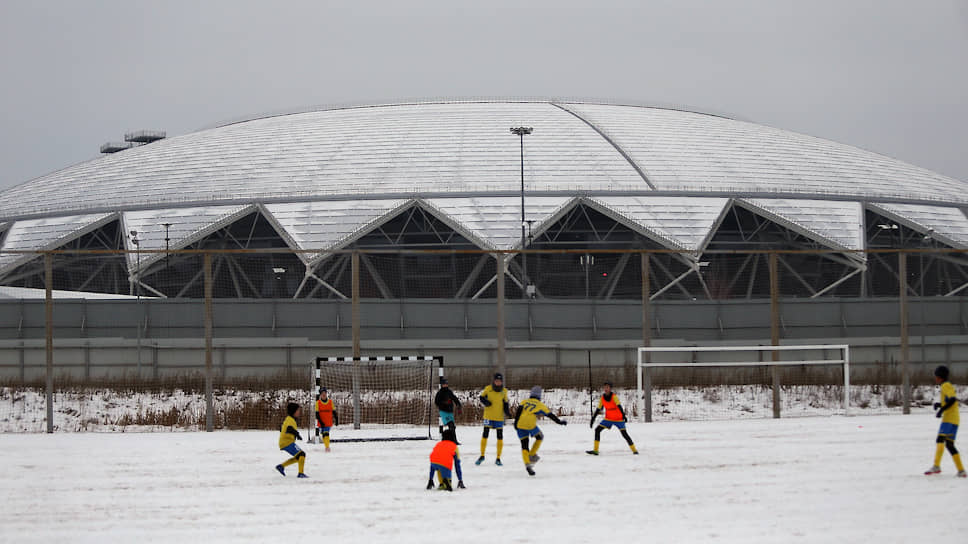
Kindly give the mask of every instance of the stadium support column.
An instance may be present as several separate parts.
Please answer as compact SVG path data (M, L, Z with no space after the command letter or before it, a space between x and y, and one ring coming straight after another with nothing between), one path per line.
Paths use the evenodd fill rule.
M361 351L360 342L360 257L359 251L353 251L351 258L351 269L352 277L351 281L352 333L353 366L352 375L353 415L353 429L360 429L361 425L360 372L360 355Z
M206 413L206 431L211 433L214 429L212 368L213 334L213 314L212 301L213 293L212 262L211 253L205 253L203 257L204 279L204 317L205 339L205 391Z
M496 310L497 318L496 328L497 344L497 372L504 374L506 369L505 328L505 306L504 302L505 294L505 254L496 254L496 261L497 268L496 279L496 302L497 306Z
M779 345L780 335L779 297L778 256L776 253L769 253L769 260L770 289L771 311L771 345ZM772 365L771 371L772 379L773 414L773 418L781 418L780 374L778 365ZM774 350L772 353L772 361L779 361L779 351Z
M46 341L45 345L46 367L46 385L45 389L46 395L46 433L53 433L53 321L53 312L52 287L53 277L52 254L44 253L45 286L45 335Z
M650 264L650 254L642 252L641 256L642 308L642 343L643 347L651 347L651 316L650 301L651 287ZM643 404L644 418L646 422L652 422L652 403L651 374L646 373L642 386L643 396L642 402ZM651 362L651 353L645 352L645 363ZM641 368L636 369L638 376L642 375Z
M911 391L909 357L909 344L907 286L907 254L902 251L898 257L899 298L900 314L900 336L902 385L903 413L910 414Z

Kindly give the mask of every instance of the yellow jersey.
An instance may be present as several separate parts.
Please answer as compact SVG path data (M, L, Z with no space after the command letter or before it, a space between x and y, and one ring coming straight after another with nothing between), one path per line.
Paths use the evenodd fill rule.
M485 407L483 413L483 419L494 421L503 421L505 418L504 404L508 401L507 389L503 386L500 391L495 391L492 385L487 385L479 396L487 399L491 404Z
M942 413L942 422L957 425L960 423L960 417L958 403L956 399L954 404ZM942 406L951 400L956 398L956 391L954 387L950 382L947 381L942 383L940 393L941 400L940 401Z
M281 449L295 442L296 438L294 434L287 433L287 429L291 427L298 432L298 425L294 418L287 416L282 424L279 439L279 448Z
M551 413L550 409L540 400L533 398L528 398L520 403L521 413L516 426L520 430L529 430L534 429L537 425L537 417L540 415L547 415Z

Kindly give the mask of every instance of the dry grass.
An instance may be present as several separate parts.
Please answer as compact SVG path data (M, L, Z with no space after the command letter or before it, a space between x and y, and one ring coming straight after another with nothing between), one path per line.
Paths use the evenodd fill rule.
M192 429L205 428L205 379L200 373L187 373L156 379L138 379L133 376L86 380L64 377L55 378L55 410L80 422L77 430L96 429L106 426ZM309 375L303 373L216 380L213 384L214 426L218 429L249 430L278 430L285 413L286 403L296 401L304 404L301 426L306 426L311 408L309 401ZM657 369L652 372L653 389L694 388L700 390L705 403L718 403L723 400L721 387L725 385L750 385L768 387L772 382L772 372L766 367L729 368ZM427 392L395 391L388 388L384 393L370 393L361 406L361 422L365 424L437 425L436 409L427 410ZM781 386L811 386L809 397L803 400L810 406L828 404L838 399L843 377L839 367L781 367ZM547 389L587 390L590 381L587 368L534 367L509 369L505 374L507 384L516 389L526 389L537 383ZM860 365L852 369L851 384L871 386L866 390L887 406L896 407L903 403L899 364ZM472 424L481 420L483 408L477 400L477 393L491 380L491 369L454 367L446 370L452 388L460 395L464 406L457 418L459 424ZM11 410L24 410L24 399L30 394L43 396L44 382L8 382L0 398L0 405L12 406ZM634 389L636 382L634 366L592 370L591 385L595 391L604 380L611 380L619 389ZM916 364L911 381L915 387L912 399L915 405L932 402L921 386L932 385L931 368ZM337 402L340 418L345 423L353 420L353 404L345 398ZM869 399L859 397L853 400L856 406L864 408ZM957 384L963 382L956 374L952 377Z

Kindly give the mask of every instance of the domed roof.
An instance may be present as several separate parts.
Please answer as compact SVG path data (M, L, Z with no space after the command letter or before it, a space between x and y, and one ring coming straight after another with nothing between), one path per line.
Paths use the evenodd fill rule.
M123 214L129 223L148 222L158 213L184 218L173 228L186 235L231 219L256 204L268 210L294 247L321 242L338 244L361 225L416 200L448 217L482 247L511 246L520 227L513 197L520 192L520 143L508 128L521 125L535 128L525 139L525 183L530 204L544 220L552 217L577 196L617 217L637 223L673 247L697 249L730 198L825 240L835 247L863 247L863 206L880 202L880 212L948 234L947 242L968 246L968 222L959 207L968 204L968 184L897 160L848 145L721 116L667 108L553 100L477 100L419 102L324 109L250 119L178 136L78 164L38 178L0 193L0 230L8 230L3 250L47 247L78 229L104 221L108 214ZM349 213L356 221L326 220ZM497 217L510 222L502 232Z
M400 104L314 111L261 118L190 133L69 167L5 191L0 202L0 219L53 212L59 214L178 205L228 202L431 195L475 195L517 191L519 187L519 147L508 127L522 125L535 127L526 140L525 176L529 193L675 193L726 196L777 196L881 198L968 204L968 184L884 156L818 138L713 115L650 107L579 103L486 101Z

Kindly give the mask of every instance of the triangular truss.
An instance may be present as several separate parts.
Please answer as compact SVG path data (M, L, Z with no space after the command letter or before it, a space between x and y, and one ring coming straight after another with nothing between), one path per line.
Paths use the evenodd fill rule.
M117 213L105 213L54 217L17 221L5 233L2 247L3 251L39 251L55 249L116 219ZM35 254L0 253L0 275L38 257Z
M830 248L850 251L865 249L865 238L863 208L859 202L810 200L774 199L741 199L738 204L780 225ZM865 260L864 253L848 253L855 259L861 261Z
M625 197L605 196L607 197L588 197L583 200L596 209L660 244L671 249L683 249L693 252L701 252L710 238L729 203L729 199L725 198L635 196Z
M145 251L181 248L252 212L252 206L215 206L150 210L124 212L122 216L124 228L125 247L133 251L138 249ZM143 268L165 257L163 253L128 253L127 258L129 271L135 271L139 266ZM135 236L139 243L134 243Z
M521 248L521 201L519 196L503 197L438 198L422 200L420 204L426 207L464 236L484 249L493 249L504 250ZM524 207L527 234L534 238L560 217L575 200L571 197L526 197Z
M867 205L873 211L878 214L891 219L927 236L934 238L952 247L962 249L968 248L968 218L960 208L907 204L872 202Z
M307 250L320 250L319 253L299 253L300 258L306 265L320 260L326 252L344 247L398 214L414 203L413 199L392 199L388 200L360 200L328 201L270 204L264 206L267 218L287 240L294 249Z

